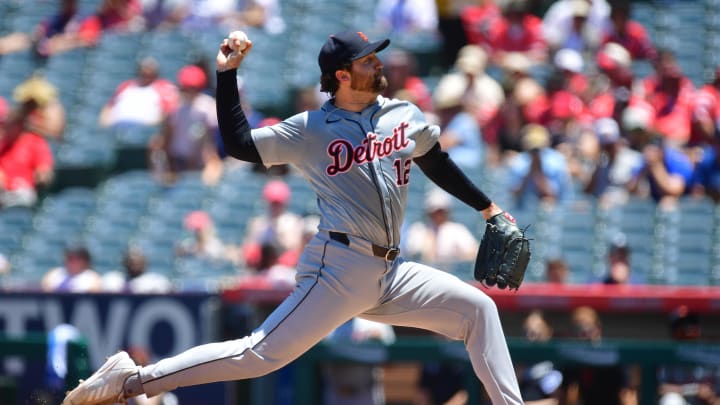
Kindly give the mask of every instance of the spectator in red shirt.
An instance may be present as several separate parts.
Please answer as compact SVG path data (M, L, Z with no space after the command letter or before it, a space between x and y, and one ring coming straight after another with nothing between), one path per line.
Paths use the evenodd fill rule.
M564 90L578 97L583 103L587 102L590 95L590 86L588 77L584 73L584 69L585 63L580 52L567 48L558 51L554 54L553 61L554 68L552 74L544 86L549 89L553 88Z
M705 84L696 92L692 103L690 138L688 142L689 146L702 146L714 143L716 134L718 133L718 124L720 124L720 66L715 70L715 75L712 81Z
M673 53L667 50L659 51L657 59L654 63L655 73L642 81L642 96L655 110L654 130L663 135L666 139L679 146L686 144L690 136L690 127L692 99L695 92L694 85L683 73L678 65Z
M629 52L618 43L606 43L596 55L596 62L600 75L596 83L596 88L590 96L589 107L591 113L594 118L612 118L619 122L622 118L622 112L628 104L631 97L634 79L632 68L632 59Z
M604 37L603 43L614 42L619 44L628 50L634 60L641 59L652 60L657 56L657 52L648 35L644 27L636 21L630 20L630 11L631 3L625 0L614 0L610 2L611 10L610 16L611 24Z
M23 114L20 109L11 113L4 122L0 123L0 207L19 206L32 206L37 202L38 187L49 185L53 175L53 157L48 143L43 137L27 130L26 125L27 116Z
M517 52L524 54L533 64L544 63L548 56L548 50L542 32L542 20L528 11L527 0L512 0L504 6L502 17L491 27L490 36L491 60L499 66L506 67L505 57L508 53Z
M475 5L466 6L462 11L460 15L464 32L468 43L484 47L485 49L490 48L490 38L492 27L501 19L502 15L501 11L497 4L492 0L478 0Z

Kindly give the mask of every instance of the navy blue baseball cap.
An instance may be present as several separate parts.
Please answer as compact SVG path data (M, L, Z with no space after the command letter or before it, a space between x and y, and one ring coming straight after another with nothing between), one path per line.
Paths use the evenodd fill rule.
M328 39L322 47L318 57L318 62L322 73L332 73L341 68L344 64L366 56L374 52L378 52L384 49L390 44L390 40L386 39L374 42L369 42L368 38L363 32L357 31L346 31L330 35Z

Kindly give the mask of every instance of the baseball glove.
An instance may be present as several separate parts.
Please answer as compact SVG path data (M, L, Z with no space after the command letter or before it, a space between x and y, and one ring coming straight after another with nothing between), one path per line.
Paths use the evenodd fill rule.
M519 229L514 218L508 212L503 212L490 218L487 222L485 232L480 245L475 263L474 274L475 279L490 287L496 285L501 289L509 288L517 290L522 283L531 254L529 240L525 236L523 231Z

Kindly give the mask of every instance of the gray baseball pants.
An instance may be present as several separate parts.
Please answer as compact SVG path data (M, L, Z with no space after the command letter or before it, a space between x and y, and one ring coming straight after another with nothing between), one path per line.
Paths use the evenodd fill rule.
M330 239L322 230L307 246L298 264L297 285L289 297L282 302L254 332L240 339L201 345L141 369L140 376L146 395L152 396L180 387L258 377L282 368L311 348L342 323L355 316L394 325L421 328L441 334L451 339L464 341L474 370L494 404L509 404L518 405L523 403L496 306L486 294L448 273L398 257L393 263L372 255L370 242L351 236L349 246Z

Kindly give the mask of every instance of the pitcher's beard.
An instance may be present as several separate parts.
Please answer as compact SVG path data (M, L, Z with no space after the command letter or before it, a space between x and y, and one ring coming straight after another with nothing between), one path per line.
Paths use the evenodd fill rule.
M381 74L377 76L376 77L373 83L373 90L378 93L382 93L388 86L388 82L386 77L382 74Z
M380 94L387 88L388 84L387 78L382 73L378 73L372 77L372 82L368 83L367 81L363 83L359 83L353 79L351 83L351 89L358 91L365 91Z

